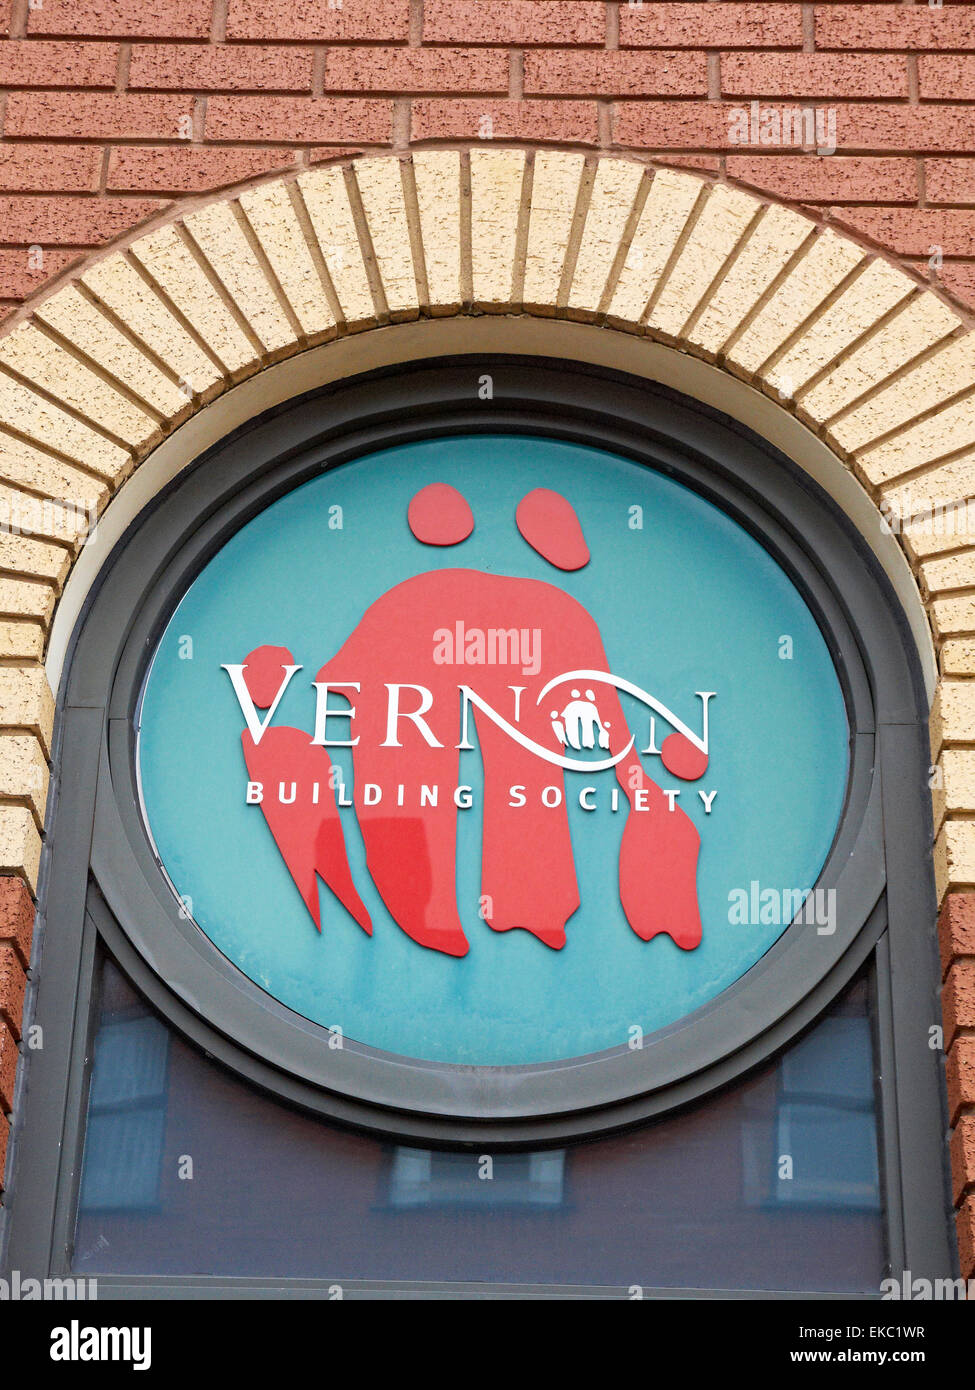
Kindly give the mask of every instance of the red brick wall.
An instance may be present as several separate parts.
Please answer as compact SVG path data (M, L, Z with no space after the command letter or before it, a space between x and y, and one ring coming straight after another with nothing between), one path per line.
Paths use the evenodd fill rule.
M91 247L123 233L177 198L342 153L478 138L489 115L496 140L569 143L590 149L623 149L712 171L819 211L898 254L969 305L975 300L975 10L965 3L797 3L793 0L609 3L598 0L0 0L0 315ZM728 112L754 100L765 104L806 102L835 109L837 154L830 156L732 144ZM927 265L933 247L943 248L940 273Z
M3 875L0 879L0 1186L3 1180L9 1125L8 1117L12 1109L26 979L34 917L34 906L26 885L18 878Z
M957 1225L962 1272L967 1278L975 1278L975 893L952 893L945 901L939 919L939 930L944 983L942 998L944 1021L944 1044L946 1049L949 1117L954 1129L951 1139L951 1161L953 1196L957 1209Z

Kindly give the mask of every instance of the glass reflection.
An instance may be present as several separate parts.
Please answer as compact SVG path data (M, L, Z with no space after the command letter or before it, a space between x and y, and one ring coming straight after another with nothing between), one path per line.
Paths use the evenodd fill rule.
M884 1259L868 984L860 979L800 1041L748 1080L677 1115L628 1133L555 1151L508 1154L457 1153L395 1146L333 1127L266 1098L203 1057L152 1015L110 960L104 961L75 1249L75 1270L86 1275L114 1273L474 1281L581 1285L874 1292L884 1274Z

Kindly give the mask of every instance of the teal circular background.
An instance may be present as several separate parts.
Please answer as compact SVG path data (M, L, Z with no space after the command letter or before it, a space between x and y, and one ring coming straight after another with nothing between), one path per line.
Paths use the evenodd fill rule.
M764 549L731 518L687 488L653 471L600 449L530 437L477 435L391 447L324 473L275 502L233 536L189 587L156 650L141 701L138 764L144 812L160 861L200 929L247 977L297 1013L371 1046L414 1058L471 1065L513 1065L569 1058L603 1050L671 1024L725 990L769 950L785 924L733 924L729 895L753 884L781 892L813 887L831 845L844 801L850 736L839 683L820 630L792 583ZM273 721L313 731L316 675L385 590L420 572L457 567L546 580L579 600L599 624L611 671L652 693L693 729L700 730L699 690L711 691L711 761L700 783L679 783L652 757L643 761L660 785L683 787L679 803L702 833L698 880L704 940L688 953L662 935L644 943L628 927L619 900L617 870L624 815L608 807L615 773L566 773L566 797L582 906L567 922L567 944L554 952L525 931L495 932L478 916L481 766L478 751L462 753L460 781L474 787L474 809L459 814L457 885L469 955L456 959L419 946L397 927L371 883L353 809L341 812L353 878L374 922L369 938L321 883L322 933L317 932L257 806L244 805L243 718L222 663L239 663L259 644L289 647L300 664ZM558 572L525 543L513 522L517 502L534 487L551 487L569 499L581 520L593 559L576 573ZM405 521L410 498L430 482L450 482L465 495L475 514L475 533L458 547L432 548L416 542ZM621 699L638 747L647 746L648 710L624 694ZM575 797L587 782L597 785L597 811L582 812ZM352 785L352 750L328 750ZM718 790L708 815L696 789ZM328 526L338 506L342 529ZM642 530L630 523L641 507Z

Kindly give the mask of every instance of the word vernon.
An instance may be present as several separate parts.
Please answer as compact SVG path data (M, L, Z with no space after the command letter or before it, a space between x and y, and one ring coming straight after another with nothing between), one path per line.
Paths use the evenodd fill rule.
M568 755L565 748L610 750L611 723L601 719L593 689L572 689L566 708L549 711L549 729L560 751L529 736L521 727L524 686L510 685L511 700L510 719L464 683L455 687L460 700L460 741L453 745L456 750L471 751L475 748L469 737L471 706L523 749L561 769L591 773L614 767L628 758L636 740L632 735L623 743L623 729L613 730L617 751L602 759L577 759ZM573 683L609 686L641 701L675 731L660 749L656 745L656 718L649 720L650 738L643 754L661 756L665 766L684 779L696 780L706 768L709 748L709 703L715 692L694 692L702 702L702 731L699 736L657 698L627 680L604 671L578 670L566 672L548 681L534 701L537 707L560 686ZM410 725L429 748L445 748L426 718L434 706L434 693L424 684L408 682L382 682L386 694L385 735L379 748L401 748L401 725ZM259 746L295 674L303 669L299 664L281 663L282 678L275 692L259 702L268 710L262 720L245 676L246 663L221 665L227 671L254 747ZM363 692L361 681L311 681L316 694L315 722L310 744L330 748L355 748L361 737L336 738L328 735L328 720L349 720L346 732L350 733L357 714L357 707L337 708L328 703L333 692L346 699L344 691ZM674 767L669 759L667 744L676 738L681 750ZM537 656L540 645L532 641L518 651Z

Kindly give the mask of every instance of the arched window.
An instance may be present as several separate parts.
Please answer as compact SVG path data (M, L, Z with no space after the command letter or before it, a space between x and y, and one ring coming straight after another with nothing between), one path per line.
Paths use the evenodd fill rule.
M924 695L908 627L872 551L823 491L746 428L663 387L562 361L450 358L360 377L302 398L239 430L176 479L123 537L81 619L60 698L60 765L36 1014L46 1045L33 1057L11 1208L11 1264L34 1273L97 1275L102 1293L314 1283L322 1292L433 1287L703 1295L710 1291L879 1294L884 1278L951 1276Z

